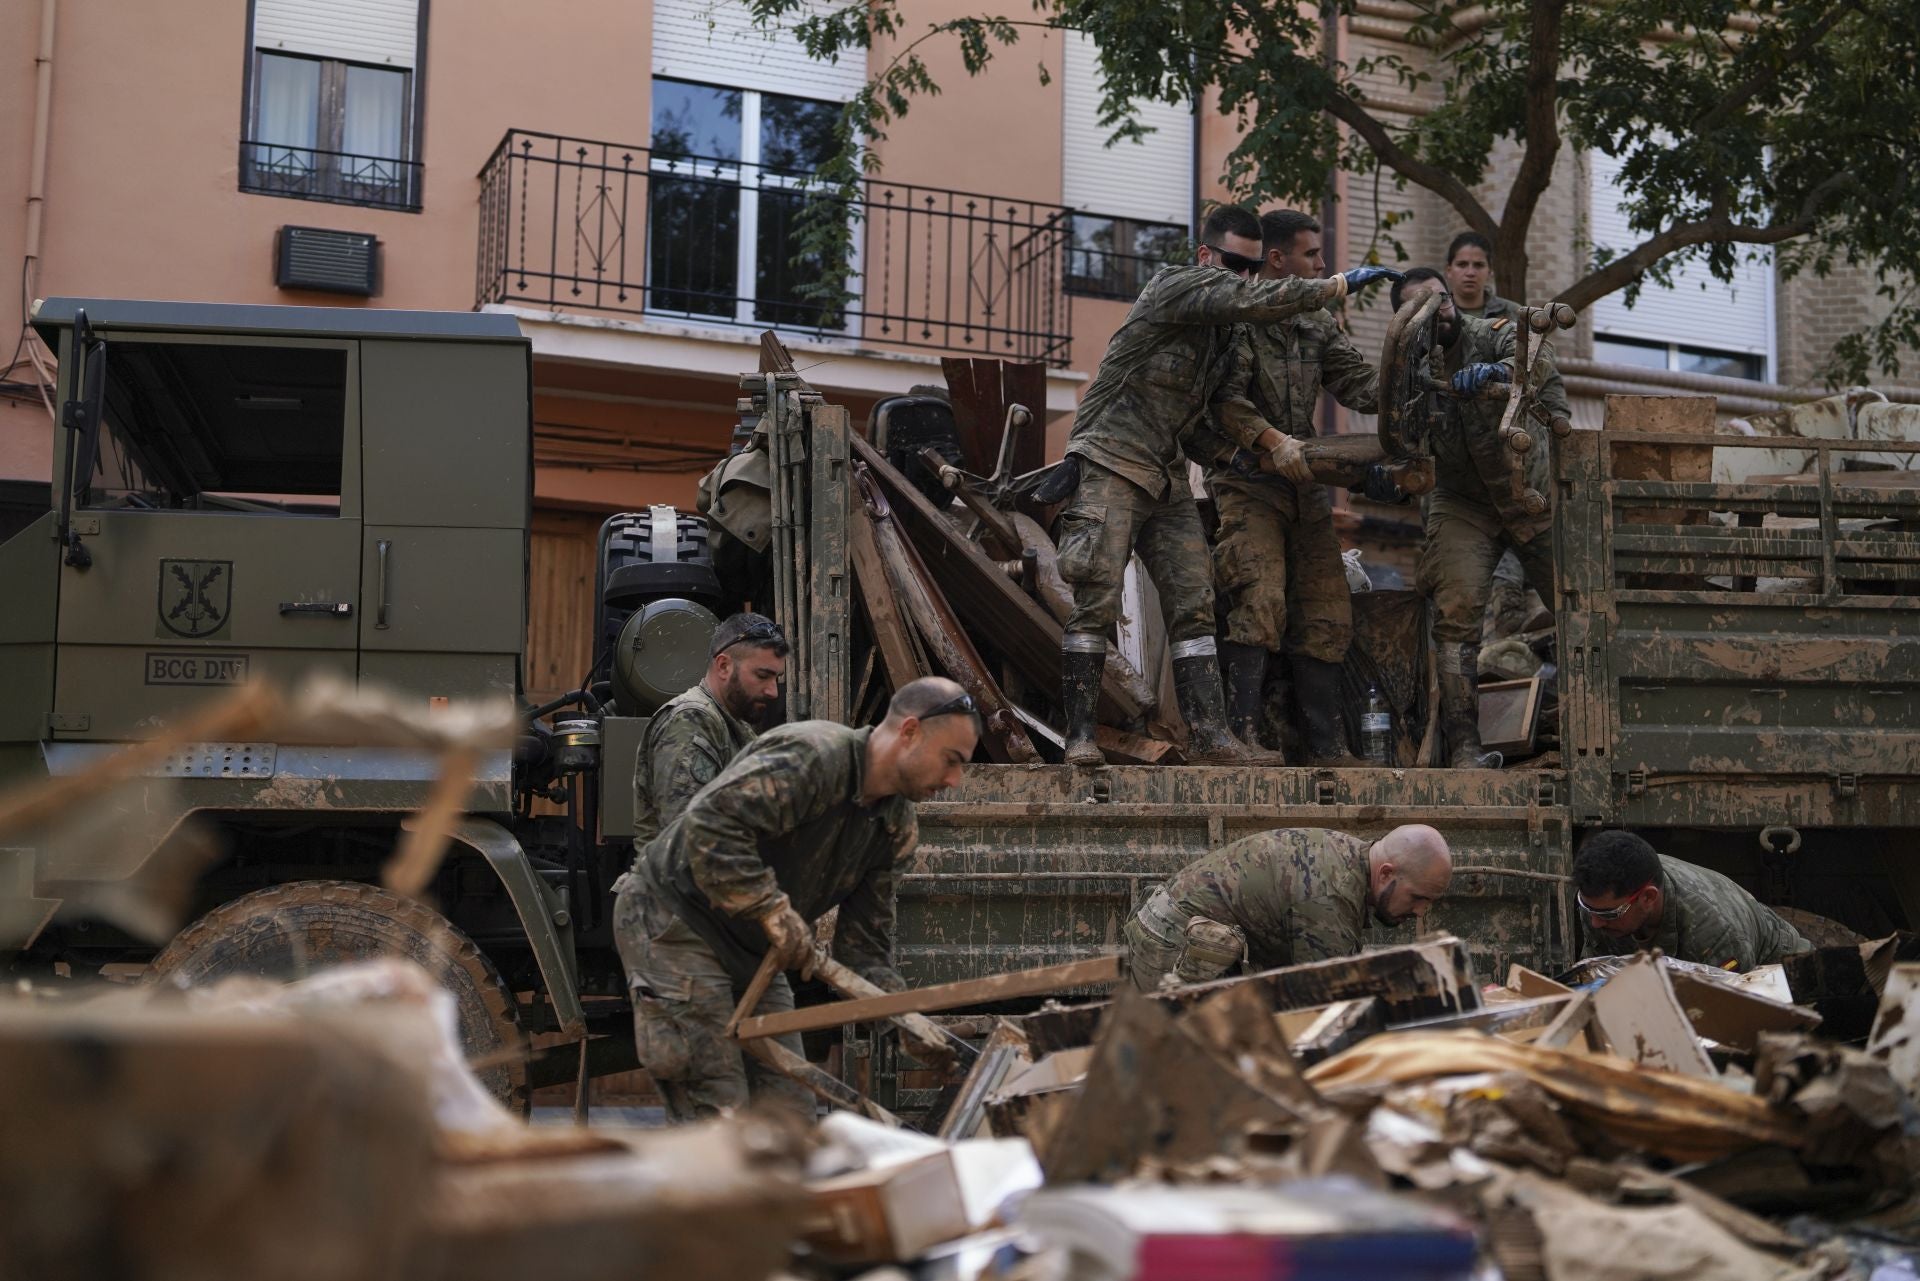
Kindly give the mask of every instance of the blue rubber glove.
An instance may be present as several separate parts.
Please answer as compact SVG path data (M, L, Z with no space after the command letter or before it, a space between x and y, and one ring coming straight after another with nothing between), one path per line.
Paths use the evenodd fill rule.
M1379 266L1363 266L1340 273L1345 280L1349 294L1382 279L1397 282L1403 278L1403 273L1390 268Z
M1511 372L1505 364L1481 362L1467 365L1454 374L1450 381L1451 390L1458 396L1471 396L1478 394L1490 383L1507 383L1511 381Z

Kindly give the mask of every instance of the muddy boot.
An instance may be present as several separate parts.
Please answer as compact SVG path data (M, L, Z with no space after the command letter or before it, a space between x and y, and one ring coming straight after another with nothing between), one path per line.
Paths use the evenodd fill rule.
M1368 763L1351 753L1346 730L1340 690L1341 665L1296 654L1292 659L1297 697L1306 734L1308 762L1313 765L1345 768L1364 767Z
M1216 652L1203 652L1179 656L1181 645L1199 642L1184 642L1175 646L1176 656L1172 662L1178 705L1189 730L1188 745L1185 754L1190 763L1215 764L1280 764L1278 754L1250 748L1234 737L1227 726L1219 665Z
M1106 646L1103 638L1070 632L1064 639L1062 658L1062 705L1066 724L1064 760L1068 765L1085 768L1104 766L1105 758L1095 741L1097 707L1103 672Z
M1499 768L1503 762L1501 753L1484 751L1480 743L1477 715L1477 677L1474 673L1478 651L1472 646L1463 646L1458 649L1459 660L1449 665L1444 649L1438 679L1441 698L1441 720L1449 751L1449 765L1454 768Z
M1223 642L1220 649L1223 662L1229 725L1232 732L1243 744L1256 747L1260 744L1259 728L1263 709L1263 695L1269 655L1262 647L1232 642Z

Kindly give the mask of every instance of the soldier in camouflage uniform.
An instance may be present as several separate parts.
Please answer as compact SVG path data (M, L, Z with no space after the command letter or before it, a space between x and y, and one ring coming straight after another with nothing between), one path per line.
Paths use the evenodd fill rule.
M1203 982L1226 974L1239 964L1249 973L1359 953L1368 911L1389 927L1423 914L1444 895L1451 876L1451 854L1441 833L1422 824L1395 828L1376 842L1326 829L1282 829L1238 840L1185 867L1152 893L1124 929L1132 981L1141 991L1152 991L1168 976L1181 983Z
M1680 960L1744 971L1811 949L1810 942L1731 879L1706 868L1658 853L1641 837L1626 831L1612 830L1595 833L1582 846L1571 869L1586 928L1583 956L1616 955L1655 949Z
M1442 719L1453 767L1498 767L1500 755L1482 751L1479 738L1477 677L1479 646L1495 568L1503 550L1516 551L1529 583L1549 603L1554 599L1549 510L1529 514L1511 490L1513 467L1525 467L1524 481L1544 497L1549 493L1547 433L1529 415L1522 422L1536 444L1526 455L1516 455L1497 435L1506 399L1482 394L1512 381L1516 348L1512 321L1461 316L1448 301L1442 301L1437 326L1452 397L1443 421L1431 432L1436 484L1426 500L1426 539L1418 564L1418 586L1432 603ZM1431 268L1414 268L1393 290L1394 309L1445 289L1444 278ZM1543 383L1551 368L1550 353L1542 353L1533 364L1538 394L1552 415L1565 416L1564 392L1556 399Z
M812 1099L799 1084L746 1058L724 1032L734 1009L768 952L809 978L816 962L812 924L839 907L832 947L834 958L888 991L905 987L893 964L895 916L894 877L917 841L915 803L954 783L979 740L973 701L954 682L929 676L897 691L881 726L857 730L829 721L802 721L773 729L745 748L639 855L632 870L617 883L613 929L634 1005L637 1052L675 1122L697 1120L763 1096L812 1116ZM792 1009L792 988L783 972L767 988L758 1013ZM799 1055L801 1039L793 1034L780 1042Z
M741 613L724 620L710 643L710 667L699 683L667 703L649 719L635 763L634 847L641 848L682 812L693 795L755 738L754 724L778 698L790 645L776 624L760 614Z
M1455 305L1462 314L1488 320L1505 319L1514 324L1524 323L1522 305L1496 294L1493 285L1492 244L1486 237L1470 230L1458 234L1449 245L1444 275ZM1529 611L1527 582L1517 554L1510 549L1502 555L1495 570L1487 619L1483 629L1483 638L1499 639L1519 632ZM1566 406L1565 391L1556 370L1542 384L1541 395L1546 404ZM1542 603L1551 609L1551 597L1542 597Z
M1379 377L1327 311L1322 309L1271 322L1240 324L1228 374L1216 396L1214 413L1197 423L1183 443L1190 457L1203 466L1219 520L1214 550L1214 587L1229 604L1223 657L1230 727L1245 743L1256 744L1270 661L1284 646L1290 658L1312 764L1357 765L1346 736L1339 680L1352 632L1351 597L1327 491L1304 470L1284 475L1258 464L1285 438L1312 439L1323 388L1349 410L1376 412ZM1318 278L1324 271L1319 222L1298 211L1278 210L1262 215L1263 279ZM1252 439L1252 451L1236 442Z
M1352 288L1395 273L1366 267L1324 280L1248 280L1260 257L1259 220L1242 208L1228 205L1208 215L1195 265L1163 268L1150 280L1111 342L1070 430L1065 461L1036 497L1046 502L1072 497L1058 521L1059 569L1076 600L1063 637L1063 703L1067 725L1066 760L1078 766L1099 766L1104 759L1094 741L1095 713L1109 631L1118 617L1125 567L1134 550L1140 553L1159 593L1171 644L1177 696L1190 732L1188 756L1197 761L1230 762L1266 759L1242 746L1227 729L1214 632L1213 595L1205 538L1188 483L1180 439L1206 411L1225 369L1236 323L1276 321L1338 301ZM1267 465L1297 474L1304 465L1298 442L1278 434Z

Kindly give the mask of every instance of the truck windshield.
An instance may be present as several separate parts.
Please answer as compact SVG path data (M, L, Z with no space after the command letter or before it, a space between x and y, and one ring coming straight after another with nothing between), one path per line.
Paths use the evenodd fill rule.
M91 508L248 511L336 516L343 474L348 360L344 349L218 343L109 341L105 403L98 460L84 505Z

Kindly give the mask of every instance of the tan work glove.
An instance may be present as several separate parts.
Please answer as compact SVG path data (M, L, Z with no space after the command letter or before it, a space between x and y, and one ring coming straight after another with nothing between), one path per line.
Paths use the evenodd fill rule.
M803 979L813 978L817 959L814 937L811 928L792 906L789 898L781 894L773 908L757 919L766 936L770 953L778 957L782 970L798 970Z
M1276 430L1272 434L1277 442L1269 446L1262 455L1260 465L1262 472L1277 474L1297 482L1307 483L1313 481L1313 474L1307 461L1302 443L1294 438Z

